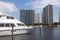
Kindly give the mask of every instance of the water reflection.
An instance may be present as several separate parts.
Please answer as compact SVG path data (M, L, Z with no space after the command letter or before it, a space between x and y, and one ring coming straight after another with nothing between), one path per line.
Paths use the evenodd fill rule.
M44 40L59 40L60 38L60 28L58 27L45 27L41 28L41 39Z
M45 27L43 28L42 28L41 32L41 36L42 40L53 40L53 35L52 37L53 33L53 28L51 27Z
M34 28L33 35L32 33L33 39L34 40L41 40L41 28Z
M54 34L53 35L53 39L56 40L60 40L60 28L59 27L55 27L53 32Z

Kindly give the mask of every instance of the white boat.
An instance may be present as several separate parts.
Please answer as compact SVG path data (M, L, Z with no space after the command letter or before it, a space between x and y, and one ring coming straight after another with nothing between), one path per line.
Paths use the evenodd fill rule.
M32 27L28 27L22 22L17 20L11 16L7 15L0 14L0 36L12 35L12 26L13 28L13 35L20 34L28 33L34 28Z

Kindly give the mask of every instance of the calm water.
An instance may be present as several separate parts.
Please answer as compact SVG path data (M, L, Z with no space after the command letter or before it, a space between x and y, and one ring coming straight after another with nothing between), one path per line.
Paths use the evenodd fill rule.
M58 27L41 27L43 28L39 27L41 28L33 28L35 29L31 32L33 33L28 34L16 35L14 36L14 40L60 40L60 28ZM0 37L0 40L11 40L11 36L6 36L4 37Z

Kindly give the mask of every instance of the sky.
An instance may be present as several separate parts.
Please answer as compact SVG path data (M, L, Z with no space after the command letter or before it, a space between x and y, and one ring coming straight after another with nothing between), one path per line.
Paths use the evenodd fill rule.
M53 16L54 20L53 18L54 22L58 22L59 18L58 20L59 16L57 15L59 15L60 5L60 0L0 0L0 12L6 14L12 15L14 17L19 20L19 16L21 8L22 9L31 9L35 10L36 13L40 14L40 23L42 19L42 15L43 9L44 7L49 4L54 6L54 12Z

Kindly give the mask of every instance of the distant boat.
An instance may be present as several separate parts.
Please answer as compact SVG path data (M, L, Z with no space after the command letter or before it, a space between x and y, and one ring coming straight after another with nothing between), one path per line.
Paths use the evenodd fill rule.
M28 27L22 22L17 20L11 16L7 15L0 14L0 36L12 35L12 26L13 28L13 35L20 34L28 33L34 28L32 27Z

